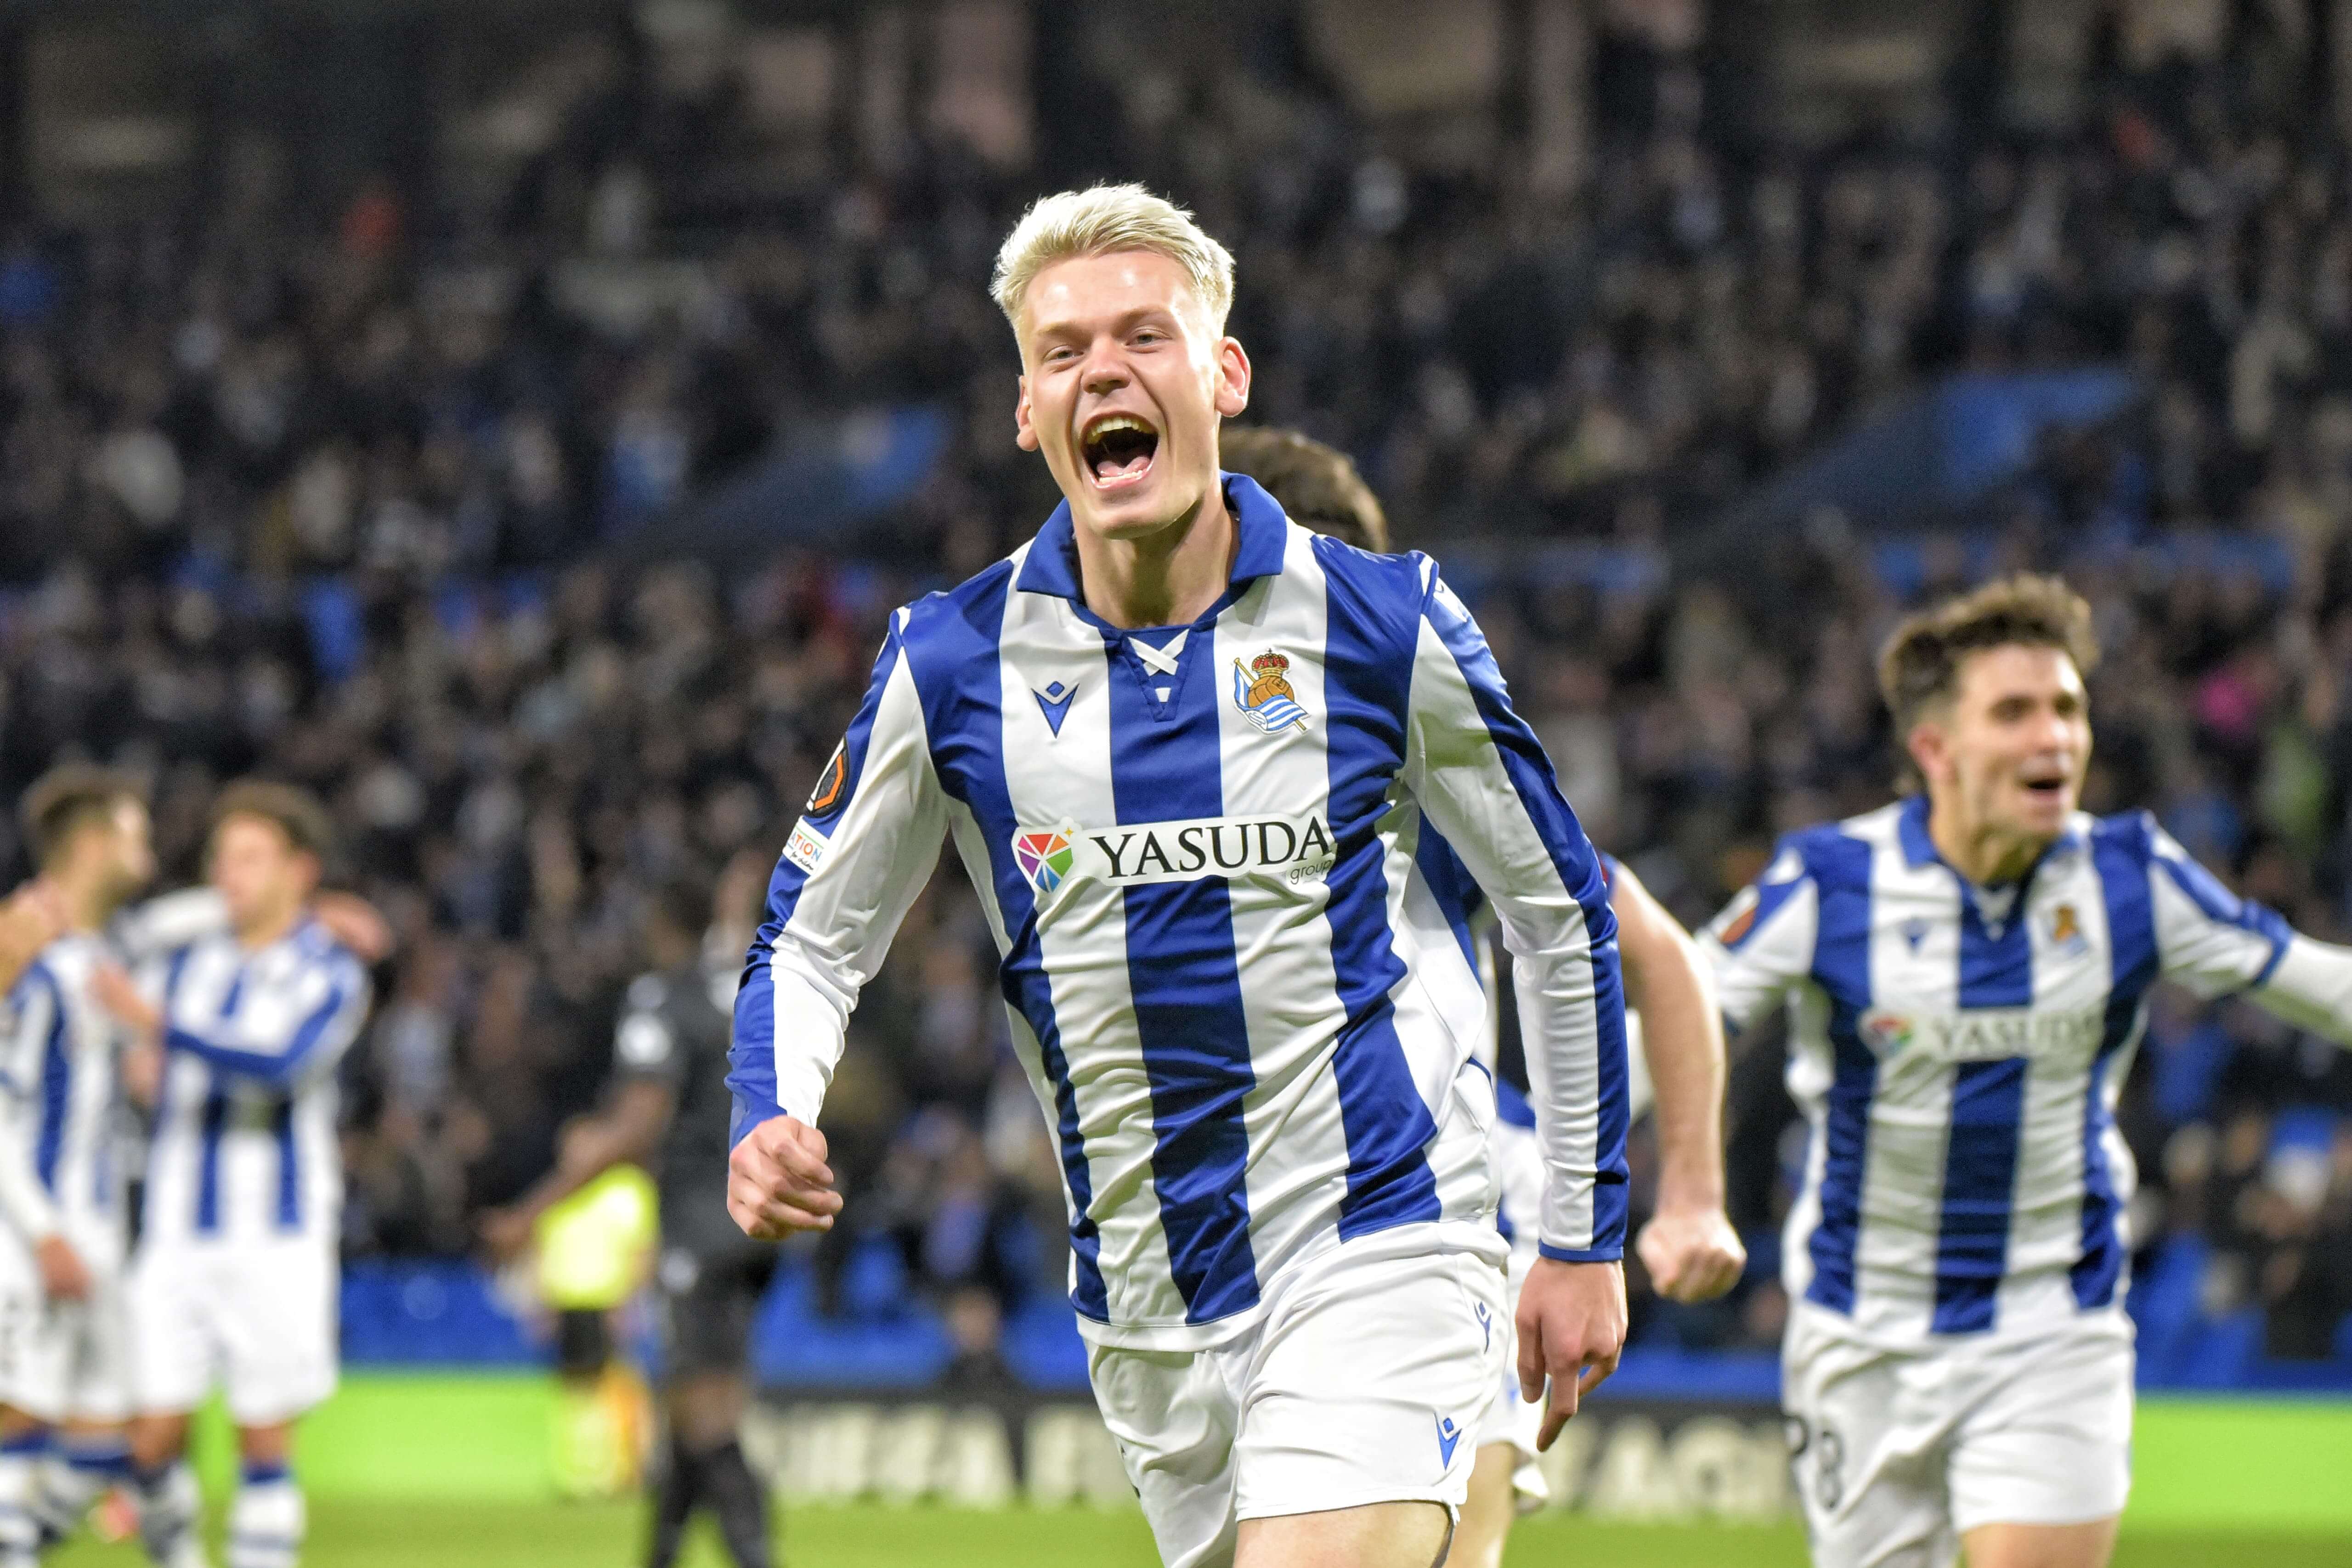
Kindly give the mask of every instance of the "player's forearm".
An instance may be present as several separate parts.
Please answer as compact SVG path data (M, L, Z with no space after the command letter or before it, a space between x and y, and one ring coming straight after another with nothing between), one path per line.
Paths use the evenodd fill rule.
M763 953L757 946L737 998L728 1083L734 1099L730 1146L758 1124L786 1113L814 1125L845 1045L847 1015L855 998L842 997L819 967L805 962L793 934L784 931Z
M277 1053L257 1051L214 1040L199 1033L179 1026L170 1026L163 1030L163 1042L166 1049L194 1054L215 1068L280 1088L291 1082L299 1071L308 1054L290 1051Z
M2252 999L2284 1020L2347 1046L2352 1046L2352 947L2324 943L2298 934L2292 936L2271 974L2251 994Z
M1521 956L1514 967L1546 1178L1538 1231L1543 1255L1565 1261L1599 1261L1621 1258L1626 1237L1626 1172L1624 1139L1629 1110L1623 1046L1624 1017L1621 978L1613 936L1580 952Z
M1675 931L1626 951L1625 968L1628 1003L1643 1019L1643 1048L1654 1089L1656 1130L1660 1150L1659 1207L1720 1208L1724 1200L1722 1128L1726 1051L1720 1014L1694 945Z
M0 1217L29 1248L58 1230L57 1207L33 1167L34 1141L25 1115L9 1115L9 1125L0 1131L5 1145L0 1147Z

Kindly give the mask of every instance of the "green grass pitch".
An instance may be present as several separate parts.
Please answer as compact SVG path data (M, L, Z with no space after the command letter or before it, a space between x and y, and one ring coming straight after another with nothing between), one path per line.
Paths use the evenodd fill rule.
M317 1503L305 1564L317 1568L632 1568L640 1561L644 1512L634 1505L363 1503L345 1500ZM782 1524L783 1563L790 1568L885 1568L940 1564L968 1568L1151 1568L1158 1563L1139 1514L1083 1511L973 1513L940 1509L829 1506L793 1510ZM1793 1528L1602 1524L1569 1518L1534 1520L1520 1526L1507 1560L1514 1568L1804 1568L1802 1536ZM2126 1531L2115 1568L2200 1568L2212 1563L2259 1563L2265 1568L2337 1568L2352 1560L2352 1539L2271 1535L2220 1536L2141 1531ZM52 1568L131 1568L145 1560L134 1545L103 1546L84 1542L55 1556ZM685 1568L723 1568L725 1559L707 1537L687 1554Z

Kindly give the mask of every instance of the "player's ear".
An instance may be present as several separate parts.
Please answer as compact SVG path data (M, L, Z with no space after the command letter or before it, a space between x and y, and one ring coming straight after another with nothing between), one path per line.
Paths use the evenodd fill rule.
M1016 429L1016 444L1022 450L1034 452L1039 450L1039 440L1033 424L1028 377L1024 374L1018 378L1018 392L1014 415Z
M1228 336L1221 339L1216 350L1217 381L1213 399L1217 413L1226 418L1237 417L1248 405L1253 370L1245 351L1236 339Z
M1924 781L1933 781L1945 777L1949 764L1949 738L1942 727L1932 719L1924 717L1915 724L1906 738L1906 748Z

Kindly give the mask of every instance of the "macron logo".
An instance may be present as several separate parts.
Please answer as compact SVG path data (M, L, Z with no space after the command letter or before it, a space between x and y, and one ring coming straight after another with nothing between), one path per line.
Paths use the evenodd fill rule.
M1053 735L1056 738L1076 689L1076 685L1066 685L1056 680L1042 690L1032 690Z
M1437 1436L1442 1465L1449 1468L1464 1431L1452 1417L1437 1417Z

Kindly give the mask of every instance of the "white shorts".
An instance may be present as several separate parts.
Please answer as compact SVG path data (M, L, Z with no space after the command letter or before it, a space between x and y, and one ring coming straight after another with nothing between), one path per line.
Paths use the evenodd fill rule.
M1815 1568L1948 1568L1965 1532L1987 1523L2066 1524L2105 1519L2121 1512L2128 1493L2134 1356L2128 1321L2109 1313L2037 1334L1976 1341L1946 1338L1914 1350L1894 1351L1845 1336L1843 1320L1802 1305L1792 1315L1784 1350L1784 1406L1790 1420L1794 1479L1804 1506Z
M1478 1447L1507 1446L1516 1452L1512 1479L1516 1503L1522 1512L1540 1508L1551 1494L1540 1466L1538 1445L1546 1406L1543 1402L1529 1403L1521 1398L1517 1375L1515 1318L1519 1295L1538 1252L1532 1229L1522 1229L1515 1236L1507 1265L1503 1332L1505 1353L1501 1389L1478 1433Z
M1257 1323L1231 1341L1203 1351L1163 1352L1090 1347L1090 1381L1168 1568L1208 1568L1233 1561L1238 1521L1404 1500L1433 1500L1457 1511L1465 1499L1479 1433L1499 1383L1509 1334L1502 1270L1472 1253L1383 1251L1393 1231L1345 1244L1274 1280Z
M0 1402L52 1425L69 1420L119 1424L129 1413L123 1286L119 1262L94 1248L79 1248L91 1279L91 1295L83 1301L53 1301L46 1295L33 1253L12 1233L0 1239Z
M142 1414L177 1414L196 1409L217 1383L223 1386L229 1415L240 1426L269 1426L293 1418L329 1397L337 1381L336 1329L339 1268L331 1239L290 1236L255 1242L183 1243L142 1249L131 1270L129 1295L133 1402Z

